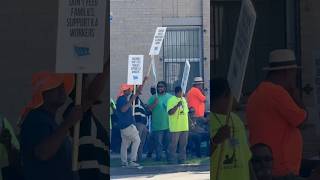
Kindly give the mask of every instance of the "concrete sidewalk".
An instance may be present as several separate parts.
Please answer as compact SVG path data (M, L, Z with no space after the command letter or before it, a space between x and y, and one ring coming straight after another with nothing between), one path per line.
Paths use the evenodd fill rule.
M181 164L177 165L166 165L150 166L146 166L141 169L134 168L128 167L118 167L112 168L111 166L110 172L112 176L123 175L133 175L154 174L160 174L158 173L164 174L168 173L187 172L198 172L209 171L210 169L210 164L195 165L185 164L179 165Z
M127 177L141 177L143 180L143 177L155 176L160 177L171 174L179 174L182 176L199 174L203 174L205 176L209 174L210 168L210 161L209 157L204 157L200 159L189 157L185 164L169 164L165 161L156 162L149 158L146 158L146 154L143 154L144 161L141 163L143 167L142 169L131 167L121 167L119 163L120 163L120 154L112 153L111 156L111 165L110 172L112 177L124 178Z
M203 172L187 172L171 173L165 174L161 173L153 174L135 175L129 175L111 176L111 179L116 180L209 180L210 178L210 173L209 171L205 171Z

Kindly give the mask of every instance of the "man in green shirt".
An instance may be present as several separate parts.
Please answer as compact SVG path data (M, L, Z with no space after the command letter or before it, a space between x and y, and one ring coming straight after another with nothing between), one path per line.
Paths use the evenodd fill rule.
M178 144L179 144L179 148L178 163L182 164L183 163L185 162L186 158L186 148L188 140L188 133L189 129L188 114L189 111L188 106L186 100L183 96L183 92L181 87L176 87L175 90L175 96L171 97L168 102L167 105L167 111L169 115L169 122L170 140L168 150L168 162L171 164L175 163L176 159L176 152Z
M168 100L173 96L166 92L167 86L165 82L164 81L160 81L157 85L157 89L158 95L154 94L149 100L148 103L148 107L152 113L151 127L152 135L153 136L155 141L156 157L156 161L160 161L162 158L162 154L163 148L164 146L166 150L167 145L164 145L163 142L168 142L169 117L167 111L167 104Z

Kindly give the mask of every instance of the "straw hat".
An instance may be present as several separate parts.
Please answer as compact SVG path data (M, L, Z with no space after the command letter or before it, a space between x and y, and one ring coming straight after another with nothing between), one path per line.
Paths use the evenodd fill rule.
M295 69L300 68L296 63L296 59L295 55L293 51L289 49L279 49L275 50L270 53L269 62L269 66L262 69L268 71L280 70L291 69Z
M193 84L203 84L204 82L202 77L195 77L194 80Z

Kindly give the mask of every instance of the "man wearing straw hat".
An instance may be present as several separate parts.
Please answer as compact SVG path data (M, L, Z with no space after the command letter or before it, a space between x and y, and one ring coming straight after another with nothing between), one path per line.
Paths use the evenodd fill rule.
M302 137L299 128L306 118L307 114L298 96L298 90L296 86L297 79L296 78L298 66L297 66L294 51L287 49L280 49L270 52L269 65L264 70L268 71L267 77L257 88L250 97L248 101L246 113L248 124L251 145L262 143L268 145L272 150L274 159L273 168L273 176L285 176L289 174L299 175L299 173L302 155Z
M83 112L81 107L77 106L72 108L68 116L67 115L59 126L56 121L56 117L58 109L65 104L68 94L72 91L74 84L74 78L72 74L67 75L48 72L40 72L33 75L32 80L32 99L25 109L23 110L20 124L21 128L21 149L24 175L26 180L68 180L73 179L72 170L72 147L70 139L68 136L70 130L82 117Z
M203 89L204 82L202 77L195 77L194 79L193 86L189 91L187 94L187 100L189 108L194 110L192 114L192 118L190 118L190 122L194 125L190 127L189 139L190 137L190 143L195 145L195 150L198 157L201 157L201 141L208 139L208 128L207 121L204 117L205 113L205 106L206 98L205 93Z
M204 117L205 111L205 105L206 97L203 88L204 81L203 81L202 77L195 77L194 79L193 86L189 91L187 94L187 99L189 107L195 110L195 117L202 118Z

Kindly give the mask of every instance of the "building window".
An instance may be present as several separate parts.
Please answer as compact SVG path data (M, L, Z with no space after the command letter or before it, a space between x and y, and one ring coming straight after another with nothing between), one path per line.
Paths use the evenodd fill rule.
M164 64L164 78L168 85L168 92L174 92L174 87L181 85L181 80L183 75L184 67L186 60L189 60L191 67L189 75L189 80L187 88L188 90L191 86L194 77L198 76L202 76L202 66L203 64L202 59L203 55L202 36L201 26L189 26L187 27L168 27L165 38L163 44L163 57L162 57Z

